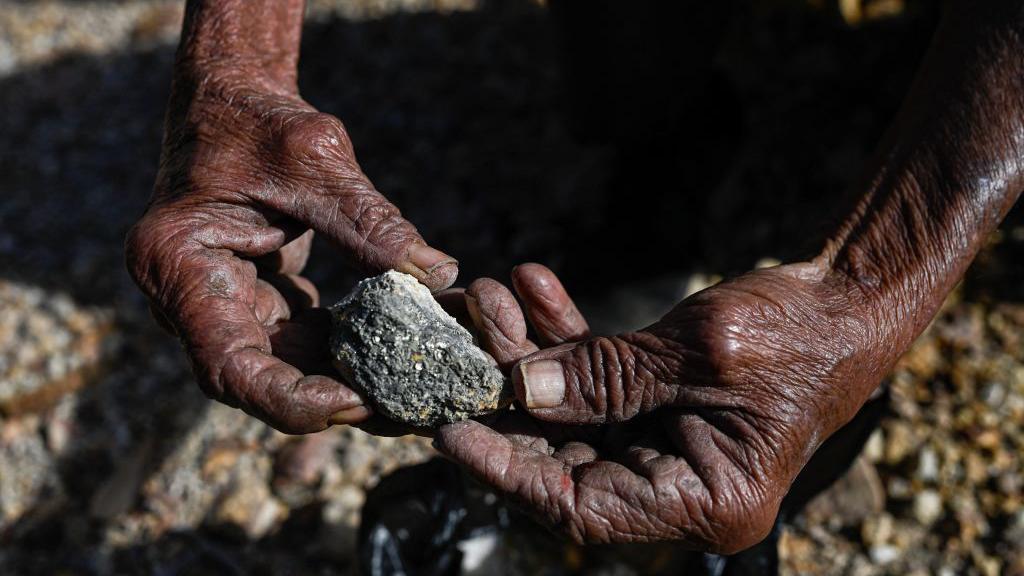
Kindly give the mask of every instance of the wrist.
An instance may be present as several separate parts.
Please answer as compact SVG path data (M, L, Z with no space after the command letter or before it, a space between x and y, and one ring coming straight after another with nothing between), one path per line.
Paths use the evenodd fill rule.
M289 99L299 99L298 88L293 82L283 81L276 75L269 74L259 60L247 60L243 58L232 57L221 61L199 61L179 60L175 65L172 79L171 96L171 105L185 105L188 109L197 105L205 107L241 106L263 97L275 97Z
M1003 201L994 202L995 197L980 188L987 181L969 176L986 173L984 166L970 161L933 142L929 145L920 145L909 151L901 151L898 146L878 167L860 203L829 242L818 259L836 285L845 286L852 299L875 311L884 339L899 348L893 352L898 355L924 330L946 297L963 275L987 237L1001 219Z
M211 77L249 79L259 84L270 85L281 91L296 92L297 65L305 0L188 0L176 59L175 76L205 81Z

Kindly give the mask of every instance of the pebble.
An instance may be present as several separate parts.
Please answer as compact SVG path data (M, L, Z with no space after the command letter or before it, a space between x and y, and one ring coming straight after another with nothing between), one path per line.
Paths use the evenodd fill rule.
M929 525L935 522L943 513L943 500L939 493L933 490L924 490L915 495L913 506L913 512L916 519L923 525Z
M895 546L883 545L871 547L869 551L871 560L878 564L888 564L896 560L902 556L902 551Z
M382 275L361 281L350 294L330 309L333 320L331 351L338 370L369 399L376 412L397 422L424 429L492 412L511 401L511 386L491 358L474 344L472 335L441 308L428 289L408 274L390 271Z
M936 480L939 474L939 461L935 451L930 448L924 448L919 452L918 459L918 464L916 472L917 479L926 482L930 482Z

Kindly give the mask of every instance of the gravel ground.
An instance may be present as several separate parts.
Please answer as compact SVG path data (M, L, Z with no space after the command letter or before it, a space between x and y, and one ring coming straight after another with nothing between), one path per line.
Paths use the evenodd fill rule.
M155 168L181 3L155 0L0 2L0 336L0 574L97 574L350 573L354 565L356 530L366 491L392 470L433 457L428 442L415 438L383 439L340 428L302 439L280 435L242 413L208 401L195 387L176 343L156 328L122 267L123 233L144 208ZM696 115L717 119L710 123L682 115L697 144L674 151L667 164L702 167L669 195L695 187L715 191L671 224L693 247L661 276L638 279L625 261L607 267L607 236L625 245L656 227L615 203L636 161L615 151L614 140L573 137L578 107L561 78L555 31L542 6L523 1L314 0L304 40L301 80L306 99L346 120L365 170L432 241L459 256L465 280L485 274L504 279L511 264L533 258L561 270L601 331L643 324L685 293L768 257L791 258L824 228L901 98L936 20L931 2L909 2L892 17L870 20L905 3L875 1L857 13L852 2L762 2L733 21L698 92L712 94ZM1024 378L1024 218L1016 210L931 327L891 375L887 415L848 474L783 528L779 547L785 574L1024 574L1024 515L1021 508ZM506 573L590 573L669 573L690 560L670 546L577 549L527 528L506 537L503 558ZM357 277L317 245L311 269L328 302L346 292Z

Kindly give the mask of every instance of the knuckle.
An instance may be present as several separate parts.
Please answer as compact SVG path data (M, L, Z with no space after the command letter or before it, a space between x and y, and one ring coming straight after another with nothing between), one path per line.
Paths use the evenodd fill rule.
M288 118L280 127L277 137L277 152L280 156L302 164L312 161L332 159L339 160L351 160L353 156L351 143L346 130L341 121L333 115L319 112L302 112Z
M190 350L188 355L192 366L192 370L199 388L207 398L214 400L235 408L239 408L239 403L230 385L223 380L223 367L215 363L211 364L210 359L197 350Z
M670 339L663 338L647 332L636 332L623 335L621 339L627 344L631 361L628 365L629 373L626 378L629 382L627 404L632 414L653 410L663 405L676 403L678 391L677 386L687 350L680 344Z
M125 245L125 258L129 274L141 289L152 298L158 294L161 280L171 275L180 262L176 255L181 249L182 242L188 231L188 226L174 218L150 213L139 220L127 233Z
M398 208L377 193L360 195L354 205L352 217L356 233L362 238L375 245L385 245L407 241L412 226L402 217Z
M638 399L644 395L636 393L639 382L635 381L635 358L630 345L621 337L600 337L590 340L586 346L578 348L576 354L583 355L570 365L571 376L581 397L582 401L589 405L595 417L604 422L620 422L629 419L638 413L640 406Z
M197 383L200 389L207 398L223 403L232 407L237 407L237 403L233 401L233 398L226 394L225 391L216 380L206 375L204 370L197 368L193 368L196 377Z

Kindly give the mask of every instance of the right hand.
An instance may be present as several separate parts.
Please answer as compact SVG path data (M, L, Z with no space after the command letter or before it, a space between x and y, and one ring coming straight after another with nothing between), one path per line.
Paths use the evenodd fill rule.
M435 292L453 284L458 271L456 260L426 245L416 230L362 173L343 125L337 118L317 111L300 98L293 83L269 81L258 71L233 70L229 73L186 76L178 70L166 119L164 143L155 190L146 213L129 232L126 245L128 271L149 298L157 321L181 338L201 387L208 396L243 410L286 433L312 433L333 424L363 423L371 414L358 395L340 382L327 361L326 324L315 286L301 275L314 231L327 237L345 258L370 275L393 268L413 275Z

